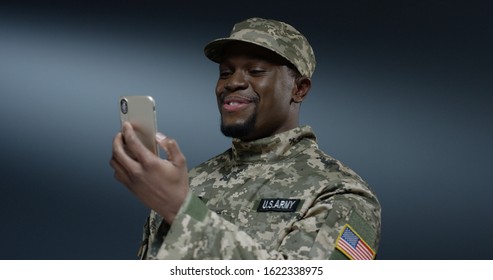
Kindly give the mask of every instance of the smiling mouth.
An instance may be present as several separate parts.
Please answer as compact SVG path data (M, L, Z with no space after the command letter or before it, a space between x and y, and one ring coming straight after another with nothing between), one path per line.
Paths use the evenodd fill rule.
M251 99L239 96L228 96L223 99L222 103L222 107L225 111L230 112L234 112L242 110L249 106L250 104L255 103Z

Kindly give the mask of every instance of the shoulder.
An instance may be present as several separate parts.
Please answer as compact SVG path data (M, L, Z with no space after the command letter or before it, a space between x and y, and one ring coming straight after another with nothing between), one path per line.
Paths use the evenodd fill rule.
M311 147L304 151L306 158L306 163L303 163L308 169L310 176L316 178L317 183L322 189L321 195L330 197L335 196L343 200L347 199L352 200L354 199L379 206L378 200L374 191L370 186L370 184L366 181L352 169L342 162L327 154L317 147Z
M355 171L339 160L327 154L323 151L319 149L315 149L313 153L314 153L314 163L321 165L326 172L331 173L331 172L338 173L342 176L346 177L350 177L359 180L364 181Z
M354 178L352 179L363 181L363 179L354 171L346 165L337 159L329 155L320 149L315 143L311 145L305 145L305 147L298 157L296 159L296 164L302 166L300 165L305 165L309 168L310 172L316 173L321 176L333 180L345 178Z

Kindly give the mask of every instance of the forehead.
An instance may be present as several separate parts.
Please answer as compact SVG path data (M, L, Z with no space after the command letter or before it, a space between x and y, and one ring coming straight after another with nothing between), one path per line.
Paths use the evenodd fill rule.
M227 61L235 57L244 57L257 60L263 60L274 64L281 65L287 65L289 62L285 59L279 55L272 51L260 46L254 44L243 42L232 42L223 47L223 54L220 63Z

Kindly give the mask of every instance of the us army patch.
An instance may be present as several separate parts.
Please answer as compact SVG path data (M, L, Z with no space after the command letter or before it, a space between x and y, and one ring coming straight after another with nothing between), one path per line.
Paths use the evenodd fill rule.
M349 224L346 224L341 231L336 241L336 248L349 258L349 259L354 260L371 260L375 258L375 252L371 248Z
M261 199L259 204L257 208L257 212L295 212L301 200L299 199L289 199L273 198L270 198L266 199Z

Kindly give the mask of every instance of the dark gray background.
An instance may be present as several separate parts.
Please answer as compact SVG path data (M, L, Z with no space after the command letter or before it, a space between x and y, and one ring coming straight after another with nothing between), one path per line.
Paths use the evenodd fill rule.
M135 259L142 226L148 210L114 179L109 164L112 138L119 129L118 96L129 94L153 95L157 103L159 130L178 140L191 167L228 148L229 140L221 135L214 93L218 67L203 56L203 46L210 40L228 35L234 23L253 16L273 18L291 23L308 37L314 48L318 62L310 95L302 107L302 124L309 124L316 130L321 148L357 171L376 191L383 207L383 229L379 259L491 259L493 226L491 222L492 112L491 107L493 30L491 1L283 1L175 1L165 5L150 1L128 2L18 2L0 4L0 223L0 259Z

